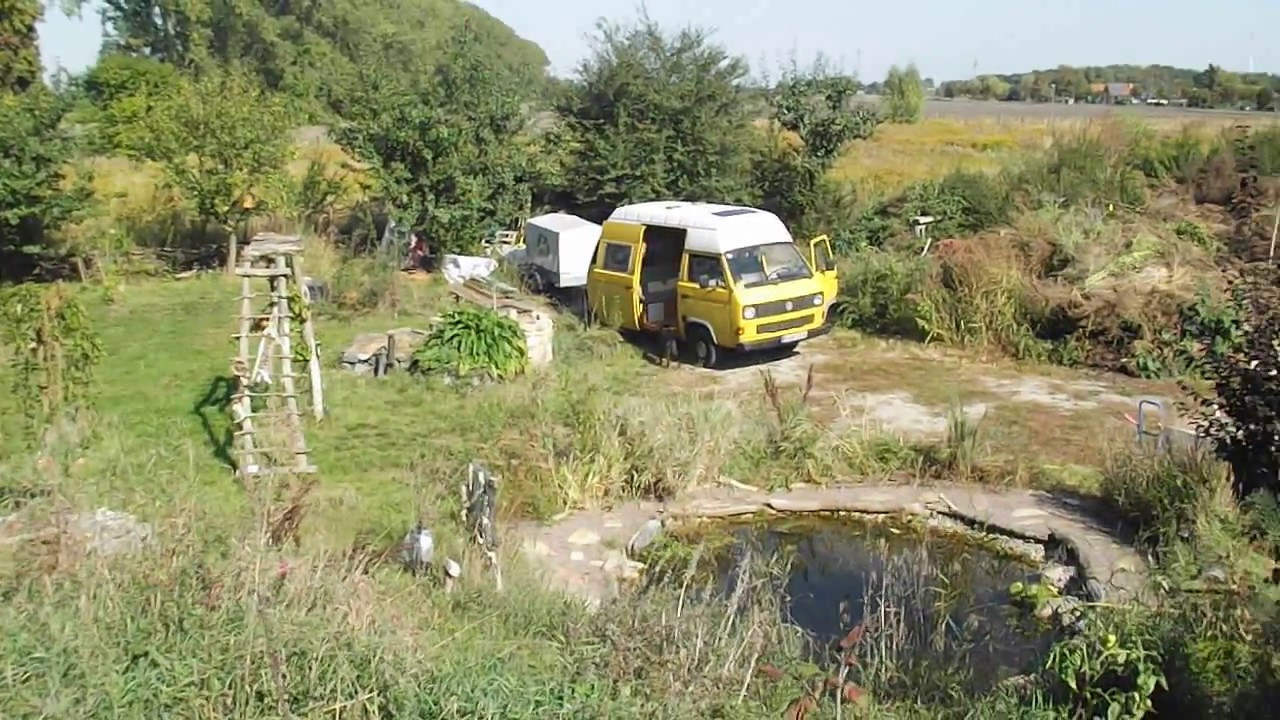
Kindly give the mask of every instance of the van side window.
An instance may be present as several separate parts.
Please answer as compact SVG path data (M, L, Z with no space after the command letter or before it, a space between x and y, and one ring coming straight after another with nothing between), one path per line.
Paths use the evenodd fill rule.
M602 269L609 271L623 273L629 272L632 258L632 246L623 244L611 243L605 243L604 255L602 265Z
M816 272L823 272L835 269L835 263L828 250L828 246L827 242L818 242L815 246L815 251L814 256L817 266L812 269Z
M718 256L701 255L690 253L687 268L686 281L700 285L703 278L710 282L710 286L723 287L727 286L721 260Z

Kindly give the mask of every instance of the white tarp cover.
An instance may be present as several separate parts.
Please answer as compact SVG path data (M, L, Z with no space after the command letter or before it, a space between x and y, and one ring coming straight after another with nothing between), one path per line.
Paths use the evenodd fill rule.
M463 283L469 279L481 279L489 277L497 267L497 261L492 258L486 257L445 254L442 258L441 270L449 284Z

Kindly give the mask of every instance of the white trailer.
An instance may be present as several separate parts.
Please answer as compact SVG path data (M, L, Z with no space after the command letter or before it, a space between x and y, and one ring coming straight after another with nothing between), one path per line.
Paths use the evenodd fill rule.
M602 226L577 216L558 211L530 218L524 223L525 249L522 264L526 281L535 289L553 289L564 290L586 287L588 273L601 235Z

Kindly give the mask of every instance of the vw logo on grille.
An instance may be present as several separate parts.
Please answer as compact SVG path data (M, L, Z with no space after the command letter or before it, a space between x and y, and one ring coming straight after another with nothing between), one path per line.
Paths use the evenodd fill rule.
M787 311L791 311L794 309L794 305L791 301L787 301L785 304L785 310Z

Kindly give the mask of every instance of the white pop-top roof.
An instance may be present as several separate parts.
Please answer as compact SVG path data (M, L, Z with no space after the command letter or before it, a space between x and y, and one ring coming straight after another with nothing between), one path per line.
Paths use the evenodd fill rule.
M593 228L599 230L600 226L576 215L560 212L555 212L528 218L526 224L532 224L558 233L562 233L585 228Z
M609 221L616 222L685 228L687 232L685 248L692 251L721 254L745 247L770 243L793 242L792 236L779 218L771 212L751 207L681 201L652 201L618 207L609 217Z

